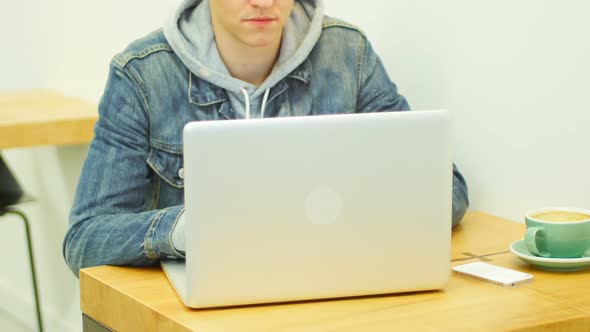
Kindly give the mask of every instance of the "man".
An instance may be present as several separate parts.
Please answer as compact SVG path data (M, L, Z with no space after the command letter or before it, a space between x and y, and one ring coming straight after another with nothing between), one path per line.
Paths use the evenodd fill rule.
M71 216L71 225L64 241L64 258L76 276L80 268L98 265L152 265L162 258L183 259L184 241L182 128L190 121L296 116L349 112L403 111L409 109L408 103L398 92L364 34L355 26L324 16L322 0L186 0L165 27L135 42L112 60L108 82L99 107L100 116L95 128L95 136L84 166ZM453 197L453 225L460 221L468 205L466 183L455 167Z

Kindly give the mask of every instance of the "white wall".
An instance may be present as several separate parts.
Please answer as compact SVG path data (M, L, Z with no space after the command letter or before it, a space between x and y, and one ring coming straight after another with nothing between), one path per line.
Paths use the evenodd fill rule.
M414 109L448 108L454 113L456 142L454 158L468 180L473 208L516 220L528 209L549 205L569 205L590 208L590 157L587 151L590 139L586 133L590 118L590 102L583 94L590 85L590 47L586 36L590 26L584 15L590 11L590 4L585 0L552 1L534 0L454 0L441 2L419 0L358 2L349 0L325 0L328 13L355 23L365 30L402 93L407 96ZM0 30L4 41L0 64L0 90L47 87L97 102L105 83L108 63L112 55L134 39L158 27L179 1L116 1L84 2L69 0L37 1L12 2L7 10L0 11ZM61 256L61 241L67 225L67 216L86 146L8 150L3 152L24 187L40 199L23 207L31 217L44 308L49 331L80 329L77 281L67 269ZM33 311L28 301L30 289L21 226L4 217L0 223L0 249L7 254L0 273L0 310L7 311L34 326Z
M485 211L515 220L521 220L524 212L530 209L550 205L563 205L590 208L590 155L586 152L590 139L586 133L590 118L590 100L584 96L590 85L590 46L588 40L590 3L584 0L572 0L563 2L530 0L510 1L455 0L442 2L418 0L408 1L372 1L363 8L353 1L327 0L329 12L354 22L365 30L383 59L393 79L410 101L414 109L449 108L454 114L456 130L455 159L469 182L473 209Z

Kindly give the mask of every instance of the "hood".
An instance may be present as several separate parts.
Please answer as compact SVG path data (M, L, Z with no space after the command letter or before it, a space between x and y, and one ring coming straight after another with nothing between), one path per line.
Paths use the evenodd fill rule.
M284 29L280 53L276 63L269 77L258 87L250 83L232 77L222 60L217 49L211 22L209 0L185 0L165 24L163 30L166 38L171 47L183 63L194 75L227 91L234 111L241 112L250 105L239 106L235 101L255 104L260 97L299 66L307 58L319 39L321 33L324 14L323 7L323 0L295 0L293 10Z

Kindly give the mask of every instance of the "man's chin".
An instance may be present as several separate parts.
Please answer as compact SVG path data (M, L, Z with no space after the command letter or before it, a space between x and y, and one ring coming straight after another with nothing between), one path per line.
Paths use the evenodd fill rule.
M275 46L280 46L280 38L273 38L269 36L253 36L253 37L246 39L245 42L248 46L255 48L265 48Z

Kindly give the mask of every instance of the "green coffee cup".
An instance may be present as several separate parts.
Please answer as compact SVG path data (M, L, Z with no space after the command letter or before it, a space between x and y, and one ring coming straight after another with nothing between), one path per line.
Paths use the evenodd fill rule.
M590 211L576 208L554 207L556 208L546 208L534 211L526 214L525 218L527 230L525 240L528 250L535 256L555 258L577 258L590 256Z

